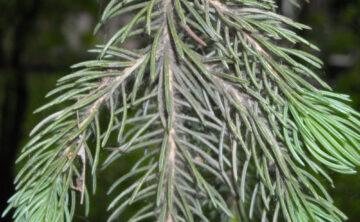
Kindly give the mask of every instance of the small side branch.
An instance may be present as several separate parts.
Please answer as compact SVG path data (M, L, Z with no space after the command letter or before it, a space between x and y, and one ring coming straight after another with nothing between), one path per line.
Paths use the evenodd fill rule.
M185 31L196 41L200 44L205 47L206 46L207 46L206 42L205 42L197 35L196 35L188 25L183 23L184 22L180 22L181 27L184 28Z

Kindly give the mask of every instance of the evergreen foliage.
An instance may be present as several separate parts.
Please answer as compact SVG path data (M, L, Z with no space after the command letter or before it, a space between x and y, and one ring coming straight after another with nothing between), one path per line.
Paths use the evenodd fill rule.
M310 28L277 13L277 2L272 0L154 0L144 1L110 0L102 15L96 31L110 20L132 11L132 19L115 33L105 45L101 45L92 50L98 58L73 65L74 72L59 79L57 87L46 95L55 98L34 112L39 112L60 104L67 104L64 108L48 116L32 130L31 137L17 161L27 160L15 180L17 191L9 201L8 211L15 207L14 221L72 221L77 201L89 205L90 200L87 185L96 191L96 177L99 167L107 168L121 157L140 150L147 150L128 173L115 179L108 192L115 192L120 184L129 179L136 180L110 200L108 221L116 221L130 204L140 203L141 207L129 221L225 221L232 218L237 221L343 221L347 217L333 205L333 201L321 182L333 183L328 170L351 175L360 164L360 114L347 105L350 100L348 96L332 92L331 88L317 76L316 71L321 68L322 62L310 53L299 49L302 44L314 50L319 49L298 35L297 31ZM145 37L144 44L136 50L125 49L124 42L136 36ZM102 128L100 115L109 116L107 126ZM101 152L107 157L104 161L99 158ZM116 141L118 147L109 147Z

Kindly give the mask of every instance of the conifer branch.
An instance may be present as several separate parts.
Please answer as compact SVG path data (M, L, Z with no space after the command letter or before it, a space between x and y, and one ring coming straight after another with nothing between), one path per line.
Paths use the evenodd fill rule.
M77 71L60 79L57 87L47 95L57 97L34 112L39 112L62 103L68 106L50 115L38 124L31 133L32 138L24 148L18 161L29 158L15 180L17 190L4 214L15 207L15 221L72 221L77 199L88 207L89 197L86 185L93 178L95 185L98 164L105 168L116 163L119 158L140 150L145 150L129 172L117 177L107 193L117 193L107 209L111 212L107 221L117 220L130 204L139 203L142 207L128 221L154 220L167 222L180 221L223 221L230 217L240 221L343 221L347 217L333 205L333 201L320 181L320 175L333 184L327 169L346 174L355 173L355 168L360 165L359 140L360 114L345 104L350 101L347 96L331 92L331 88L317 76L313 69L320 69L323 63L310 53L289 47L288 44L304 44L317 51L315 46L295 33L308 27L276 13L277 5L273 0L248 0L223 1L215 0L153 0L142 2L110 0L95 31L99 30L108 20L128 12L133 12L131 21L119 29L106 44L90 50L98 56L97 60L83 62L73 66ZM130 37L147 34L151 39L144 42L144 47L129 51L124 44ZM109 120L106 129L101 129L100 115L107 115ZM122 190L118 186L131 177L135 182ZM106 160L100 161L100 153L106 154Z

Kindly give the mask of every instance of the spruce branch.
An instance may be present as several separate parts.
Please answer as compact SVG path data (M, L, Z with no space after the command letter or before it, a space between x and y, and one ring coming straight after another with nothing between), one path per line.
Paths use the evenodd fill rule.
M133 12L131 21L119 29L105 45L101 45L90 51L97 54L98 59L84 62L72 66L76 71L58 80L58 87L46 95L56 97L51 101L34 112L39 112L60 104L71 104L41 120L31 133L32 138L24 148L17 161L28 160L15 179L16 191L4 213L15 207L14 221L72 221L77 199L88 207L90 199L86 185L93 178L95 184L99 165L105 168L117 162L119 158L140 150L147 150L137 161L129 172L116 178L108 193L118 192L110 203L108 221L117 220L130 204L140 203L141 207L128 221L154 220L170 222L175 221L223 221L230 217L240 221L343 221L347 217L333 205L333 201L320 181L322 176L332 184L328 170L351 175L360 164L359 113L348 106L348 96L332 92L331 88L317 76L314 70L321 68L322 62L310 53L294 48L293 45L305 45L315 50L319 49L300 36L295 31L310 28L277 13L276 1L237 0L231 1L209 0L154 0L137 2L122 0L111 0L105 8L95 32L110 20L125 13ZM145 35L152 37L136 50L128 50L125 43L131 37ZM100 115L107 115L109 120L106 129L101 129ZM119 186L129 179L134 179L134 183L119 192ZM105 160L100 160L100 152L107 156Z

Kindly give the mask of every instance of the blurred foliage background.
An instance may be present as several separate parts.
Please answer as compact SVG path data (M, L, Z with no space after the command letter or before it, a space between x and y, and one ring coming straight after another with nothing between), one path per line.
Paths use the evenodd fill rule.
M23 144L28 140L27 136L32 127L49 113L44 112L36 115L32 115L33 110L48 101L43 96L55 86L57 78L70 72L70 65L93 57L86 51L96 44L104 43L108 37L122 24L126 22L126 18L121 18L106 28L96 36L91 33L107 1L101 0L0 0L0 159L0 174L1 178L0 189L0 212L6 205L6 201L13 192L13 176L21 165L14 166L15 157ZM338 92L350 94L353 100L353 106L360 111L360 0L313 0L309 3L301 3L301 8L295 8L289 4L288 0L279 0L280 8L282 13L312 27L313 31L306 31L300 34L316 44L322 50L316 54L324 61L324 68L319 75L328 82ZM360 217L360 174L354 175L344 175L332 174L335 182L336 189L329 187L337 206L349 216L349 221L358 221ZM110 185L113 177L129 169L134 160L130 157L100 175L97 194L90 197L92 204L89 217L85 218L82 210L78 212L75 221L104 221L106 217L106 206L110 203L106 191ZM130 211L137 210L135 205ZM11 221L9 217L3 221Z

